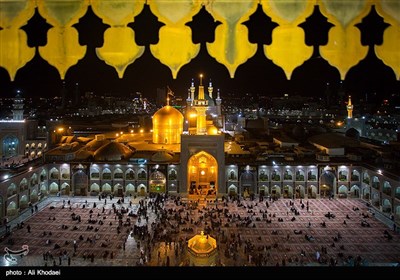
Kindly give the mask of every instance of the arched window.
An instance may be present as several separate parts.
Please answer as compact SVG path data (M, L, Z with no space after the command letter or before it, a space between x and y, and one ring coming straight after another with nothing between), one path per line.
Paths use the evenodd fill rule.
M366 171L363 175L363 183L368 184L370 183L370 177L368 173Z
M31 176L30 182L30 186L34 186L34 185L38 184L38 177L36 173L32 173L34 174Z
M171 169L169 172L169 180L176 180L177 178L177 173L175 169Z
M284 173L284 180L292 180L292 171L290 169L286 169Z
M304 170L303 170L300 169L296 171L296 181L305 181L305 175Z
M395 196L396 198L400 199L400 187L397 187L396 189Z
M28 182L26 178L23 178L20 183L19 185L20 189L20 191L24 191L24 190L28 189Z
M230 170L229 175L229 180L237 180L236 172L234 170Z
M90 172L90 178L93 179L98 179L100 178L100 174L99 169L95 167L91 167Z
M70 169L66 167L62 167L64 168L61 168L61 178L64 179L69 179L70 177Z
M339 181L347 181L347 176L348 172L345 170L340 170L339 173Z
M46 178L47 174L45 169L43 169L40 174L40 182L42 182L46 180Z
M383 185L383 193L384 193L390 196L391 194L391 186L389 182L385 181Z
M140 169L138 173L138 179L141 180L146 180L147 178L147 174L145 170L144 169Z
M357 170L353 170L351 176L351 181L359 181L360 179L360 174Z
M280 177L281 179L279 171L275 169L275 170L272 171L271 177L272 181L280 181Z
M17 193L17 188L15 184L13 183L11 183L8 188L7 191L7 197L9 197Z
M125 176L126 180L135 180L135 173L132 168L130 168L126 171Z
M123 172L120 168L116 168L114 171L114 179L123 179Z
M59 172L57 168L53 167L50 171L50 179L57 180L59 179Z
M111 180L111 173L110 169L106 168L104 168L102 174L102 179L105 180Z
M268 181L268 176L266 170L262 169L261 171L260 169L259 177L259 181Z
M380 181L378 177L376 176L374 176L372 182L372 187L379 190L380 188Z

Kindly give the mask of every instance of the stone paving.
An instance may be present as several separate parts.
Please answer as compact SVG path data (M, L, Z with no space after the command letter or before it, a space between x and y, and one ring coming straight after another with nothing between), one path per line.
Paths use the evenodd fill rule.
M204 229L217 240L219 261L216 266L329 266L332 259L337 266L353 266L359 255L359 266L397 266L400 259L400 235L381 222L377 220L364 202L356 199L336 199L302 200L303 204L309 203L309 210L301 207L300 200L281 199L276 201L243 200L239 203L230 201L206 202L200 201L195 205L183 200L167 199L162 207L169 213L168 225L161 227L168 236L165 240L155 240L147 242L148 237L133 235L132 225L146 225L145 218L123 215L122 226L118 227L118 221L111 204L116 205L116 209L125 208L128 213L137 211L140 198L126 198L123 203L117 204L118 197L106 200L90 197L56 197L41 201L37 211L32 214L29 210L10 223L12 234L1 241L0 252L5 252L5 247L14 251L21 250L25 244L30 247L27 255L15 256L16 262L10 262L0 257L0 266L187 266L186 241ZM151 225L159 223L159 219L150 206L147 210L147 225L151 236ZM81 221L72 219L72 213L81 217ZM17 227L23 220L24 224L22 228ZM131 224L125 224L129 217ZM0 232L4 236L4 226ZM391 238L384 235L385 230ZM316 254L321 255L318 262ZM219 226L212 227L217 221ZM74 239L77 244L74 251ZM328 212L334 216L327 217ZM46 245L48 238L51 243ZM47 251L49 256L45 257Z

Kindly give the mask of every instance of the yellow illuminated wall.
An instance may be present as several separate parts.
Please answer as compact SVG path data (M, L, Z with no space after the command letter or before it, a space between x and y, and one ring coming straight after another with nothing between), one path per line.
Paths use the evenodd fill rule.
M86 46L81 46L79 43L78 32L72 25L78 23L80 18L86 13L89 4L89 0L71 0L67 1L39 0L41 1L36 1L39 12L46 20L46 22L54 26L48 30L47 39L47 45L39 48L39 52L42 58L57 69L60 75L61 79L65 78L66 73L70 67L74 65L86 55Z
M124 0L103 1L101 0L91 0L92 8L95 14L103 20L103 22L111 26L104 32L104 45L101 47L96 49L97 56L107 64L115 68L119 78L123 78L124 73L126 68L144 53L144 46L138 46L135 42L135 34L133 30L127 26L128 23L133 22L135 16L137 16L142 10L145 4L145 0L128 1Z
M272 44L264 46L265 55L284 70L287 78L289 80L294 69L301 65L310 58L313 52L312 47L307 46L305 43L305 34L303 29L297 26L313 13L315 1L305 0L289 0L285 1L275 0L262 0L261 2L264 12L271 16L273 21L278 23L280 25L272 31Z
M313 49L305 44L304 30L299 27L313 11L315 5L319 5L321 13L334 25L329 31L327 44L319 47L320 54L327 62L338 70L343 81L348 71L364 59L368 51L368 46L361 45L361 32L356 26L370 12L373 4L379 14L390 26L384 30L384 39L382 45L375 46L374 50L378 58L395 72L397 79L400 79L400 1L395 0L205 0L0 0L0 66L7 70L12 81L16 77L17 71L23 67L34 57L35 49L28 46L26 33L21 29L34 14L36 7L41 16L52 26L48 32L46 45L38 47L39 55L57 70L63 80L69 68L79 62L86 54L86 46L79 45L77 29L73 27L91 6L95 14L110 26L104 33L104 45L96 49L97 57L115 68L119 78L123 78L125 69L144 53L145 47L136 45L134 30L127 26L143 9L144 5L149 5L151 12L164 24L159 31L159 41L149 46L151 54L170 69L172 78L176 78L181 68L197 56L201 46L192 42L192 31L187 25L200 10L203 5L213 18L221 23L215 28L215 40L206 44L208 53L226 68L231 78L235 76L236 69L253 57L257 50L257 45L249 42L247 27L243 24L255 11L260 3L265 14L279 25L272 32L272 44L263 46L266 57L284 70L286 77L290 79L293 71L311 57Z

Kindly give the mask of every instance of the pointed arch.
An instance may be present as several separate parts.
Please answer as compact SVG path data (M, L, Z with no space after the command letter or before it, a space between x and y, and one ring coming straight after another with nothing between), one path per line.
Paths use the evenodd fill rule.
M338 189L338 192L339 198L347 198L348 190L347 186L343 185L340 185Z
M231 184L228 188L228 195L231 196L236 196L238 194L237 189L237 187L236 186L232 184L232 186Z
M144 184L140 184L139 186L138 184L137 191L138 195L141 196L146 196L147 192L147 188Z
M105 180L111 180L111 170L108 168L104 168L102 172L102 179Z
M307 190L307 194L308 198L315 198L313 199L317 198L317 194L318 190L316 186L315 185L312 185L308 186Z
M113 193L114 195L122 197L124 194L124 186L122 184L118 183L116 183L113 188Z
M118 180L119 179L123 179L123 176L124 174L121 168L118 168L114 169L114 174L113 178Z
M328 170L324 170L319 179L319 183L320 189L319 189L321 197L326 197L334 195L336 192L336 182L337 182L335 174L332 171Z
M293 197L293 187L289 185L285 185L283 188L283 196L284 198L288 198L292 199Z
M165 193L166 189L166 178L165 174L158 170L154 171L156 172L151 173L149 183L150 192L159 193Z
M126 195L133 195L135 192L135 186L132 184L130 183L126 185Z
M187 168L188 179L187 183L189 195L216 195L218 188L218 163L214 156L204 151L200 151L189 158Z
M20 183L19 186L21 192L27 189L28 189L28 180L25 178L23 178Z
M301 199L305 198L305 189L303 185L297 185L295 190L296 196L296 198L301 198Z
M125 179L128 180L134 180L136 179L134 170L132 168L128 168L125 173Z
M36 173L33 173L30 179L30 186L34 186L34 185L38 184L38 177Z
M47 178L47 173L45 169L42 169L41 173L40 174L40 182L42 182L46 180Z
M49 189L49 193L52 194L57 194L59 191L59 187L57 183L55 182L54 182L50 184Z
M90 169L90 178L93 179L100 179L100 173L99 168L91 166Z
M112 192L112 188L110 184L108 183L106 183L102 185L102 189L101 190L103 194L111 194Z
M16 194L17 192L17 187L15 183L11 183L8 188L7 191L7 197L9 197Z
M7 215L8 217L12 217L18 214L18 207L16 203L17 202L12 201L8 204L7 209Z
M33 189L30 195L30 202L33 203L37 202L38 200L38 191L35 189Z
M353 185L350 189L350 194L351 198L360 198L360 187L357 185Z
M56 180L60 179L59 170L57 168L53 167L54 168L51 168L49 172L50 176L50 179L55 180Z
M383 193L384 193L389 196L391 196L392 192L392 188L389 182L388 181L384 181L383 186L383 191L382 189Z
M19 201L19 205L20 209L24 209L28 207L29 201L29 200L27 195L22 195Z
M279 185L273 185L271 188L271 194L272 198L280 198L281 196L281 189Z
M61 195L69 195L71 190L70 185L68 183L64 182L63 184L62 182L60 189Z
M99 184L95 183L92 183L90 187L90 195L97 196L100 192L100 188Z

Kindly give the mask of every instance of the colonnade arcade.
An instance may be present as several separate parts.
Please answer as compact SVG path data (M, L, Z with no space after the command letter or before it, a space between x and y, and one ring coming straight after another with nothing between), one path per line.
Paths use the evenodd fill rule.
M387 214L394 214L396 218L400 220L400 183L378 172L360 167L338 166L330 166L327 170L326 166L311 165L307 166L228 165L224 166L225 186L218 185L218 163L213 156L203 151L190 157L187 166L182 167L172 164L89 164L85 166L77 164L49 164L11 178L2 182L0 188L1 216L14 216L32 204L49 195L88 195L96 196L101 194L128 195L135 195L144 196L150 192L184 193L186 189L189 196L195 191L203 194L252 195L273 196L277 198L291 198L318 199L332 195L337 198L361 198L371 203L374 207ZM181 182L179 173L183 171L188 172L188 182Z

